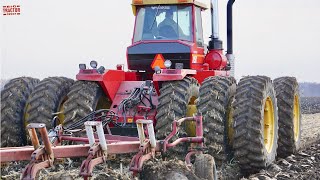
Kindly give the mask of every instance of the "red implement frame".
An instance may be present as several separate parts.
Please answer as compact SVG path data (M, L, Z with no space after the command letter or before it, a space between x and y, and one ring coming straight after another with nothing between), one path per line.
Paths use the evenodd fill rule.
M22 175L22 179L28 180L35 179L37 172L42 169L47 168L52 166L55 159L60 158L83 157L88 157L83 162L80 169L80 175L82 175L85 180L91 177L94 166L106 162L108 157L117 154L131 153L138 152L132 159L130 165L130 169L135 174L141 171L144 162L155 157L156 152L165 153L169 149L174 147L180 143L185 142L193 143L199 145L196 147L192 146L185 158L187 166L191 165L190 160L190 156L197 153L201 153L203 147L204 137L203 139L202 116L193 116L174 121L172 125L172 131L166 139L162 140L156 140L154 135L153 122L149 120L138 120L137 123L139 138L122 136L108 135L104 135L103 131L99 134L99 127L101 127L101 122L95 121L90 121L90 126L96 126L97 132L98 134L94 136L92 129L88 128L86 123L87 137L75 137L65 136L60 132L58 136L58 142L51 144L45 125L43 124L32 123L27 126L32 142L33 146L4 148L0 148L1 163L5 162L16 161L31 160L29 164L24 168ZM169 141L176 135L181 125L184 121L196 121L196 137L188 137L180 138L172 142ZM83 142L90 144L59 146L60 142L65 140ZM36 129L38 129L41 135L43 145L40 145L39 140L37 136ZM148 131L148 136L146 139L145 131Z

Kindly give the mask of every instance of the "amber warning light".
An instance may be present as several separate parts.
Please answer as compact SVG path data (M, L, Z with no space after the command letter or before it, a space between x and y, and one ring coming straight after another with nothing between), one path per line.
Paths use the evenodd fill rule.
M5 5L7 6L3 6L3 16L14 15L20 15L20 5Z

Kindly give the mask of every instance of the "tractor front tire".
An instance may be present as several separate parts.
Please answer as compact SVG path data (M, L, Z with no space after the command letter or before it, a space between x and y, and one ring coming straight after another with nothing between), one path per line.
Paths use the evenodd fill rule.
M241 79L237 87L234 105L234 154L235 158L239 163L240 168L245 174L250 173L255 173L271 164L275 159L277 150L278 130L278 116L276 96L272 82L269 77L261 76L248 76Z
M31 93L36 85L40 80L29 77L21 77L17 78L11 80L6 84L1 92L1 147L9 147L20 146L25 145L26 137L25 138L23 119L24 119L26 103Z
M280 157L285 157L297 152L300 146L301 132L301 120L300 105L299 86L296 78L292 77L281 77L274 80L274 83L276 94L278 106L279 124L279 133L278 148L277 152Z
M225 162L230 156L232 148L232 138L233 134L232 129L232 110L231 106L234 96L236 89L236 83L235 79L231 77L226 77L214 76L205 79L200 88L199 93L199 99L197 105L198 112L202 114L203 118L203 122L204 136L206 139L206 146L208 149L209 154L213 156L217 161L217 163L221 164Z
M101 109L109 109L110 107L110 101L105 94L102 89L96 82L86 81L76 81L72 87L71 86L70 91L67 96L67 100L64 104L63 107L65 116L64 127L68 128L82 118L86 117L87 115L93 111Z
M189 77L185 77L184 79L177 81L172 81L164 82L160 91L159 103L157 109L157 113L156 118L157 122L156 127L156 135L157 139L165 139L170 132L172 131L171 126L172 128L172 122L181 118L186 117L187 113L188 105L198 97L199 90L199 86L197 80L193 78Z
M217 177L216 167L214 159L211 155L207 154L200 154L196 156L194 164L194 171L196 176L202 179L211 180L215 180L219 179Z
M62 110L62 104L66 101L69 90L74 81L71 79L63 77L50 77L44 79L36 86L29 99L27 105L27 110L26 114L25 125L32 123L44 123L48 129L52 128L52 120L55 116L59 116L59 124L63 123L64 118Z

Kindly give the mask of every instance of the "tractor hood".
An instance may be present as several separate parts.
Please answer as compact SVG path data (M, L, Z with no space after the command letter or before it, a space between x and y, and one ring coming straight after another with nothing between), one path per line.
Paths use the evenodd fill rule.
M185 69L190 68L191 50L192 43L188 44L187 43L171 42L147 42L149 43L144 42L128 47L127 52L128 69L133 70L137 70L150 72L154 71L152 70L151 65L155 58L157 54L161 54L165 60L170 60L173 64L173 68L175 63L183 63Z

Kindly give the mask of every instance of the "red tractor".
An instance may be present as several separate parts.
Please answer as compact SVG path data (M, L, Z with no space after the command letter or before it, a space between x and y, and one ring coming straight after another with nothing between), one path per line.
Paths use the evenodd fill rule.
M43 123L52 128L62 123L64 129L72 130L83 129L88 113L95 117L94 113L107 108L111 119L106 125L109 134L125 136L138 136L137 125L137 120L151 120L155 128L156 139L165 139L172 130L172 124L178 119L195 115L201 115L203 119L203 135L205 139L205 147L209 154L213 156L219 165L234 157L244 172L255 172L261 168L265 168L274 161L276 155L285 156L295 152L299 148L300 140L300 123L301 119L298 84L295 78L289 77L276 78L273 82L270 78L263 76L248 76L241 79L237 86L234 77L234 64L232 32L232 6L236 0L229 0L227 7L227 54L224 54L222 42L219 38L218 28L218 0L211 0L212 28L211 39L207 47L204 42L201 13L207 9L205 5L193 0L132 0L133 13L136 18L132 41L132 45L127 48L127 59L128 71L122 65L118 65L114 70L98 66L97 61L90 61L90 68L83 64L79 64L80 70L76 77L76 82L66 78L56 77L47 78L39 83L31 78L21 78L10 81L5 87L1 95L2 105L1 130L2 137L1 146L17 146L26 144L24 127L29 123ZM200 134L196 131L198 124L193 121L188 121L173 138L193 137ZM17 103L5 102L6 94L15 83L23 87L15 91L20 93L24 87L24 97ZM18 104L12 113L8 109L12 109L13 104ZM9 117L16 120L8 123ZM17 131L9 132L10 128ZM14 126L11 122L18 122Z

